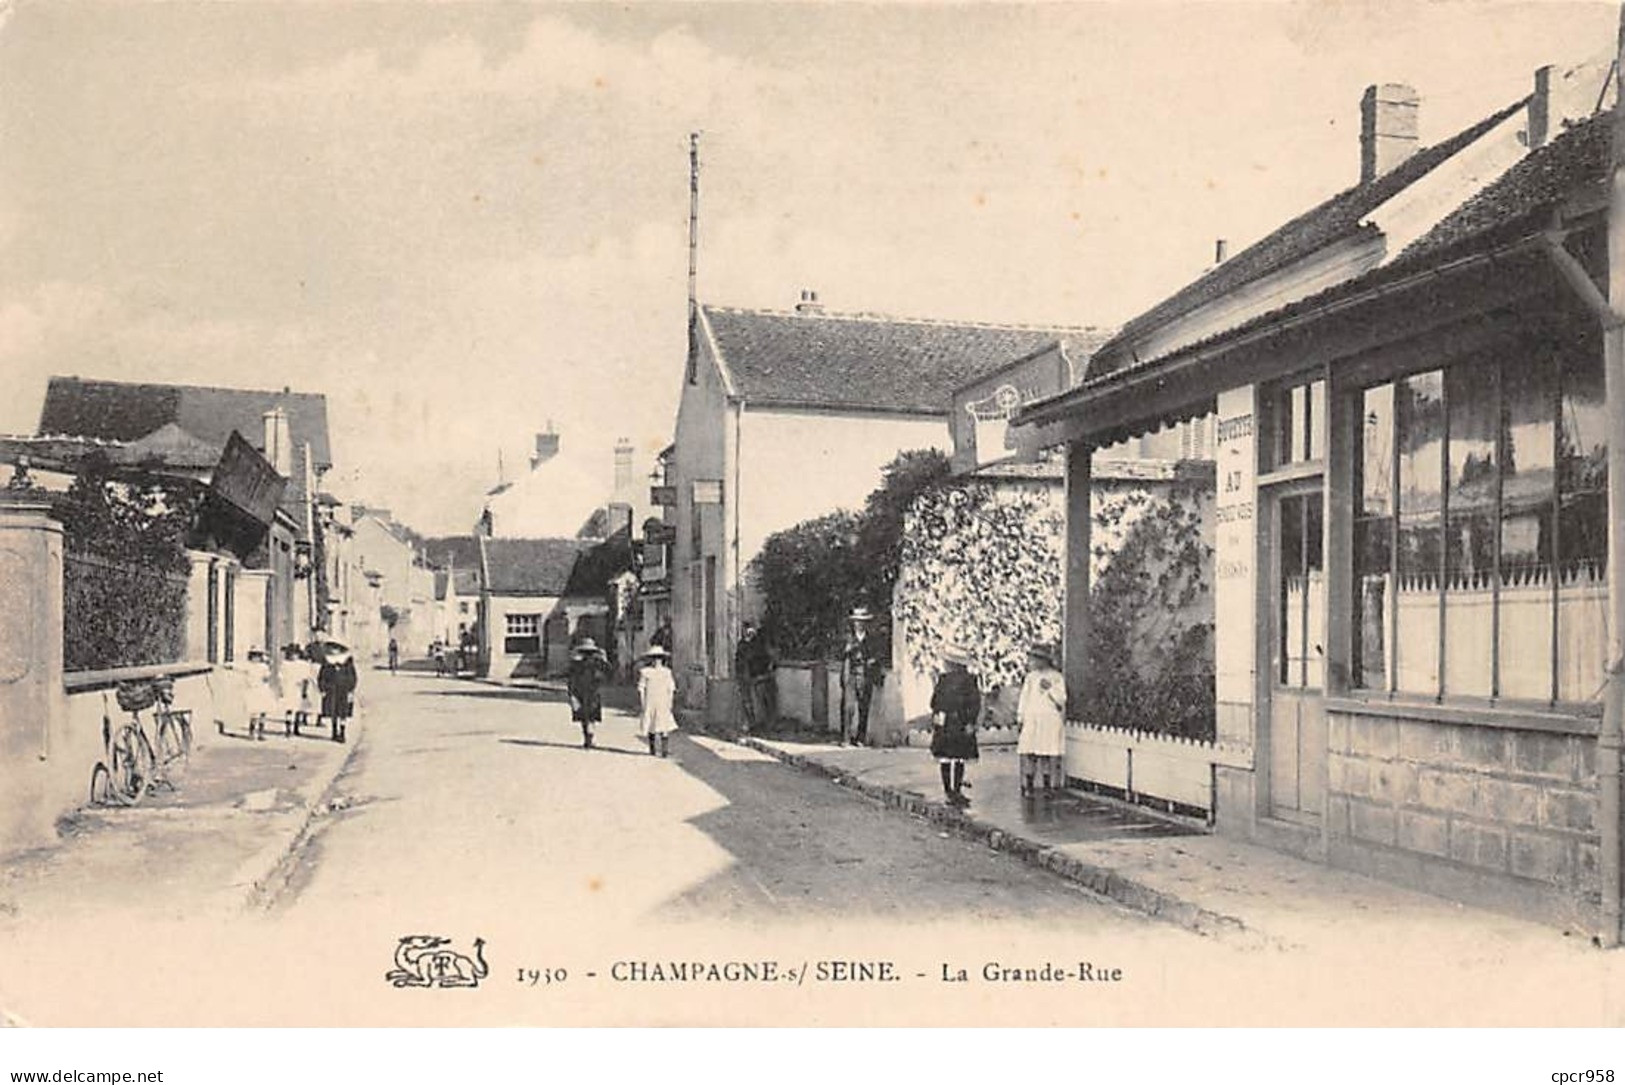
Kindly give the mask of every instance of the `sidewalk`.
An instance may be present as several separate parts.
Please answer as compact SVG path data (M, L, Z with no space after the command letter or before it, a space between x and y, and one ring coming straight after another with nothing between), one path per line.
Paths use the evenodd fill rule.
M323 807L330 787L358 748L362 721L352 720L346 745L331 742L326 727L290 739L273 727L262 742L208 731L196 734L191 758L177 773L174 790L159 788L134 807L86 807L60 820L58 842L10 857L0 868L0 927L107 915L164 919L239 912L273 890L284 858L298 845Z
M1585 938L1466 906L1209 833L1199 825L1168 820L1125 804L1070 790L1024 802L1019 796L1017 758L1012 750L986 749L968 771L970 806L962 813L944 803L937 765L926 751L912 748L876 749L742 737L740 743L831 778L834 782L1045 867L1123 905L1207 935L1271 948L1351 948L1425 942L1431 952L1455 949L1474 957L1505 952L1515 945L1588 953Z

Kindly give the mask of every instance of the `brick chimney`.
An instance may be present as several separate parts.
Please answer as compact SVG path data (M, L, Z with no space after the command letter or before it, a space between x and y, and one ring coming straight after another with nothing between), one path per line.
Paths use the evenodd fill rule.
M263 453L266 459L281 476L291 477L292 465L292 444L287 414L280 406L263 414Z
M809 315L823 314L824 309L815 290L801 290L800 298L794 309L798 314Z
M554 428L553 423L549 420L546 431L537 433L535 439L535 450L530 459L530 466L533 471L542 464L557 455L560 445L560 438Z
M1401 84L1382 84L1367 87L1361 101L1361 184L1367 183L1387 173L1404 161L1418 149L1418 128L1419 98L1414 88Z

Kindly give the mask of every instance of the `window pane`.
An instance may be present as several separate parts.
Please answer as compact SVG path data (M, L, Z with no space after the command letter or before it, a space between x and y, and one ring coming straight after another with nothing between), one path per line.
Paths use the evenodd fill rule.
M1498 477L1496 456L1499 416L1495 361L1483 358L1450 368L1446 377L1446 396L1449 418L1449 513L1446 539L1445 638L1445 689L1449 693L1489 697L1492 693L1492 641L1495 588L1493 581Z
M1302 656L1304 640L1304 615L1306 583L1303 561L1303 521L1302 498L1284 498L1279 504L1278 547L1281 579L1278 592L1279 619L1277 623L1277 680L1282 686L1297 687L1302 684Z
M1552 593L1551 536L1554 483L1554 450L1555 368L1543 359L1510 360L1502 374L1505 453L1502 468L1502 513L1500 532L1499 696L1510 698L1549 700L1551 696Z
M1441 527L1444 418L1443 377L1439 370L1398 381L1395 399L1397 451L1399 466L1399 581L1395 604L1398 628L1395 643L1397 689L1410 692L1437 693L1439 686L1439 610L1442 545Z
M1323 459L1325 454L1325 437L1327 425L1326 402L1326 389L1324 380L1317 380L1308 386L1309 400L1307 419L1309 432L1308 437L1307 458L1313 460Z
M1304 506L1305 624L1302 653L1304 658L1303 683L1306 688L1323 688L1326 595L1323 571L1323 510L1319 494L1301 498Z
M1389 601L1392 597L1393 465L1394 447L1393 384L1385 384L1363 391L1359 447L1355 453L1357 502L1354 526L1355 589L1353 602L1351 683L1354 688L1387 689L1391 687L1390 654L1387 650L1390 630Z
M1607 440L1601 351L1582 347L1565 352L1562 361L1562 395L1557 469L1559 496L1558 544L1559 589L1558 594L1559 646L1558 699L1584 702L1598 698L1607 648L1606 618L1607 508Z

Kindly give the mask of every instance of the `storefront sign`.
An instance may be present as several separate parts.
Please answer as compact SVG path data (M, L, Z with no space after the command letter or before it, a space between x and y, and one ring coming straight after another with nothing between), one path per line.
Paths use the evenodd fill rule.
M1026 447L1019 430L1010 425L1010 419L1022 407L1065 390L1072 384L1071 363L1058 343L955 391L950 422L954 442L953 465L957 473L1002 460L1034 457L1039 449Z
M211 487L215 493L236 508L266 526L271 523L287 483L286 479L237 432L232 431L212 478Z

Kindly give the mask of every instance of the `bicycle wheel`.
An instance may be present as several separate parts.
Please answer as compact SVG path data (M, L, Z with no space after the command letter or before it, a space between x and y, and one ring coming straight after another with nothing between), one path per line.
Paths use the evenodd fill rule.
M105 762L98 762L94 767L91 780L89 797L91 805L100 806L106 806L116 802L113 791L111 774Z
M138 725L131 723L123 726L110 745L111 763L109 773L113 800L124 805L134 805L140 802L153 782L155 773L155 760L150 743Z
M156 750L160 765L166 766L187 758L190 746L190 733L183 733L184 719L175 713L163 712L157 716Z

